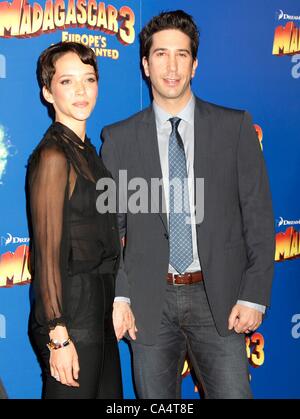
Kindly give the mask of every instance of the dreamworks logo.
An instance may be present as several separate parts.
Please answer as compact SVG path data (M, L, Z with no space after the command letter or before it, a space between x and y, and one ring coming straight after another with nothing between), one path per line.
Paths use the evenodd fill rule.
M300 21L300 15L298 16L291 15L286 13L282 10L281 9L277 11L276 14L278 20L283 20Z
M298 220L287 220L282 217L279 217L279 219L277 219L277 226L280 227L285 226L300 225L300 219Z
M2 314L0 314L0 339L5 339L6 337L6 319L4 315Z
M1 237L1 246L6 246L12 244L22 244L29 243L30 239L27 237L15 237L10 234L11 233L6 233L7 235L7 237Z
M5 79L6 77L6 60L5 56L0 54L0 79Z

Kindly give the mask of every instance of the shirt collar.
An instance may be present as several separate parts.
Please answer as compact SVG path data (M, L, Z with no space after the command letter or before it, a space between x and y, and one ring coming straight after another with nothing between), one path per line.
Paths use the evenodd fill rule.
M65 125L60 122L56 121L52 123L52 127L56 129L58 132L63 133L65 134L67 139L82 149L88 148L92 147L90 140L86 135L84 143L80 138L75 132Z
M176 116L182 120L192 125L194 124L194 117L195 101L195 97L192 93L192 95L190 99L186 105ZM159 125L163 125L171 118L175 116L167 112L163 109L154 101L153 102L153 107L155 115L156 120L158 124Z

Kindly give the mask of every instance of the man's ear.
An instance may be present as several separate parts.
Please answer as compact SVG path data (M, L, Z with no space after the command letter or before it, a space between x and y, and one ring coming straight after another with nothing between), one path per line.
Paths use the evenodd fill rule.
M149 66L148 59L144 56L142 59L142 63L144 70L145 75L148 77L150 77L149 70Z
M53 104L54 102L54 101L53 97L51 93L47 88L46 86L43 86L42 91L44 99L49 103Z
M193 63L192 70L192 78L195 76L196 70L198 66L198 59L196 58Z

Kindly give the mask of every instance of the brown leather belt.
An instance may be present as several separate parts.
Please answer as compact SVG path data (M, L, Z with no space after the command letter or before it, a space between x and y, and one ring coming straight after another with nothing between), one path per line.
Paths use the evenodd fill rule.
M168 284L179 285L188 285L199 282L203 281L203 275L202 271L196 271L198 272L179 274L174 274L168 273L167 278L167 280Z

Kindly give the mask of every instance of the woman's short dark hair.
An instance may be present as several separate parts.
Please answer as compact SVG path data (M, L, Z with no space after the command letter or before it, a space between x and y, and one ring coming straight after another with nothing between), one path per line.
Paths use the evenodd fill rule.
M181 10L175 10L177 11L164 12L152 18L148 23L142 30L140 34L141 52L142 59L145 56L148 60L150 51L152 44L152 39L154 34L160 31L168 29L175 29L179 30L185 34L190 38L191 44L191 48L192 56L194 60L197 58L197 55L199 43L199 32L197 27L192 17L192 16Z
M50 92L52 79L55 73L55 64L58 59L67 53L72 52L78 55L78 56L83 63L91 65L94 68L97 80L99 78L97 62L96 57L94 51L90 48L82 44L74 42L59 42L49 47L40 54L38 65L38 73L40 82L42 87L45 86Z

